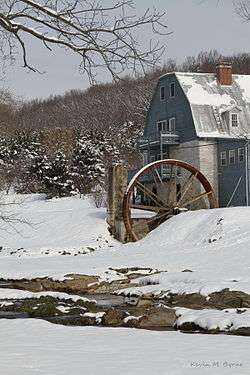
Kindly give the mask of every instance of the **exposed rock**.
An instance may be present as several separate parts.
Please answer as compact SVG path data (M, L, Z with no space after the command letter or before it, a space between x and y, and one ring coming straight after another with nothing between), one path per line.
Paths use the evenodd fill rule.
M113 270L119 273L126 274L129 272L130 272L147 271L151 273L153 270L152 268L146 267L130 267L118 268L114 268L110 267L110 270Z
M126 297L125 296L124 301L127 305L133 306L137 306L139 301L139 297L137 296L128 296L130 297Z
M175 310L164 307L159 307L155 308L155 307L147 311L145 315L143 316L139 322L138 327L143 328L149 328L158 327L167 328L171 328L173 327L176 320Z
M235 330L231 330L225 329L226 330L221 330L217 327L216 329L205 329L202 327L198 325L193 322L185 322L179 325L175 325L174 328L183 332L199 332L209 334L216 334L221 333L233 335L248 336L250 336L250 327L241 327Z
M237 335L246 336L250 336L250 327L241 327L237 329L232 332L233 334Z
M153 306L154 302L153 303L152 299L139 298L136 306L139 308L146 308L152 306Z
M94 284L89 286L88 288L88 292L91 293L112 293L117 290L121 289L125 289L125 288L137 286L138 284L130 282L130 280L128 279L123 279L121 280L115 280L109 283L104 281L96 283L94 286Z
M249 308L250 306L250 295L246 293L239 291L231 291L228 289L221 290L223 291L213 293L209 295L209 303L210 305L220 309L231 308L242 308L244 307Z
M124 321L124 326L132 328L139 328L140 321L142 320L143 316L129 316L125 318L124 317L123 323Z
M197 309L195 308L200 308L207 305L208 304L205 296L203 296L197 293L185 294L175 294L169 293L167 297L164 298L164 303L168 305L169 306L178 306L192 308Z
M183 324L176 326L178 325L174 325L174 327L176 330L180 330L184 332L190 332L203 331L203 329L199 326L197 325L193 322L184 322Z
M98 325L102 323L103 316L105 316L105 312L101 312L97 313L86 313L81 316L80 320L82 325L89 325L94 326Z
M46 320L50 322L55 324L59 324L73 326L78 326L82 325L81 316L77 315L63 315L61 316L47 317ZM85 324L83 325L88 325L86 324Z
M11 280L11 288L26 290L34 292L45 291L50 290L48 291L71 292L83 292L81 293L87 292L91 289L93 285L99 285L99 277L90 275L83 275L72 274L66 275L66 279L61 281L53 280L49 278L38 278L31 280L21 279L23 280Z
M120 310L114 309L116 308L112 308L108 310L107 310L105 315L103 317L102 321L102 325L107 326L122 326L123 324L123 319L127 316L126 312Z

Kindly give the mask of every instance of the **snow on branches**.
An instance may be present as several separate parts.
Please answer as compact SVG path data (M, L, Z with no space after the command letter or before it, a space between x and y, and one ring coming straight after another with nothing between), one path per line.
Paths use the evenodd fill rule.
M147 33L164 35L168 34L166 25L164 23L164 12L160 12L155 9L151 10L147 9L141 16L136 15L132 0L117 0L106 6L103 1L99 2L95 0L57 0L53 1L43 0L2 0L0 6L0 43L0 47L4 55L14 59L17 45L21 49L24 67L34 71L39 71L29 60L27 45L29 38L39 41L51 52L54 45L62 47L80 56L80 69L88 74L90 81L94 82L98 68L106 69L113 78L117 78L125 70L137 71L155 65L164 51L164 46L150 40L148 47L141 47L136 35L146 31Z
M66 145L62 143L54 141L55 145L54 149L50 149L46 137L46 132L42 132L38 133L34 132L20 132L8 139L0 138L0 169L1 189L7 191L13 188L16 192L27 193L45 193L50 197L54 196L59 197L68 196L78 193L82 194L91 193L99 189L103 190L105 183L105 170L111 162L119 161L120 155L118 150L110 139L100 132L88 132L77 134L73 140Z

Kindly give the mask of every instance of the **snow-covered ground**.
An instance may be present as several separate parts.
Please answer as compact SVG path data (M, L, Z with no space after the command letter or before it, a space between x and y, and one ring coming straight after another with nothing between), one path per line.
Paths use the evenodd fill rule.
M117 292L129 295L141 295L147 293L164 296L170 292L179 293L199 293L205 295L227 288L250 293L250 208L243 207L200 211L183 213L169 220L139 242L123 245L113 240L108 233L104 209L97 209L89 199L69 198L46 200L40 194L17 198L25 201L20 205L2 206L13 214L28 221L31 225L16 223L11 227L1 223L0 279L17 279L49 276L55 279L64 279L71 273L95 275L106 281L127 277L117 269L131 267L148 268L141 272L144 276L137 279L138 286ZM139 374L148 375L154 373L161 375L221 374L244 375L250 373L249 338L217 335L183 334L179 332L157 332L123 328L69 327L51 324L45 321L32 319L20 320L0 319L1 337L5 338L1 345L1 372L5 375L30 374L77 375L81 373L94 374ZM196 310L177 308L178 324L192 322L205 329L217 328L228 331L242 327L249 327L249 309L209 310ZM36 293L1 288L0 299L6 304L8 299L31 298L47 295L65 299L69 298L68 294L48 292ZM65 306L58 306L65 311Z
M241 337L214 335L187 335L177 332L158 332L121 328L71 327L56 325L40 320L31 319L21 320L9 320L1 319L0 324L1 337L4 337L4 342L1 346L1 374L8 375L32 375L36 374L43 375L75 375L84 374L93 375L97 374L108 375L125 375L129 374L146 375L156 374L161 375L201 375L205 374L218 375L248 375L250 371L249 348L249 338Z
M105 223L105 208L96 209L91 199L66 198L46 200L45 195L41 194L32 194L30 195L20 195L0 196L0 202L12 203L4 207L0 205L1 210L7 216L12 215L13 220L12 227L7 223L0 223L0 245L4 248L0 256L16 255L16 257L37 256L41 257L43 256L66 255L83 254L109 246L113 242L107 231Z
M183 213L169 220L151 233L144 239L136 243L121 245L110 238L105 221L105 209L96 209L88 199L69 198L48 200L41 199L37 196L30 196L23 205L13 206L12 210L18 212L19 216L24 218L31 222L34 226L28 226L24 224L18 226L18 232L9 229L8 233L2 231L2 250L0 254L0 277L13 279L41 277L48 276L57 279L63 278L66 274L75 273L97 275L106 280L124 277L109 268L134 267L149 267L163 272L157 275L147 276L140 279L141 286L126 290L126 293L139 294L147 292L158 293L164 291L171 291L177 293L188 293L197 292L204 295L227 288L244 291L250 294L250 208L244 207L200 211ZM74 254L80 250L90 248L98 250L84 254ZM69 256L73 248L76 251ZM181 272L187 270L193 272Z

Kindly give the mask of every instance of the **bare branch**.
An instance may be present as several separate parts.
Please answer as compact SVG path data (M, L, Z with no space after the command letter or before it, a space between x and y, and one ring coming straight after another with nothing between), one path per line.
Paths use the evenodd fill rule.
M140 47L139 40L134 36L145 32L149 33L148 28L153 36L162 35L168 35L167 28L164 22L165 14L154 9L148 9L140 16L136 16L132 0L121 0L114 2L112 6L105 6L95 0L63 0L57 1L39 0L4 0L0 7L0 40L4 41L8 52L5 51L5 56L9 55L13 59L16 53L15 47L20 46L24 67L33 71L39 71L29 60L26 47L27 37L40 41L50 52L53 45L60 46L77 54L80 58L80 69L87 74L91 82L95 81L95 77L99 68L106 69L114 79L118 78L123 71L144 71L149 67L155 65L161 57L165 47L149 39L148 47Z
M246 21L250 21L250 1L248 0L235 0L234 3L236 11L236 12L242 19Z

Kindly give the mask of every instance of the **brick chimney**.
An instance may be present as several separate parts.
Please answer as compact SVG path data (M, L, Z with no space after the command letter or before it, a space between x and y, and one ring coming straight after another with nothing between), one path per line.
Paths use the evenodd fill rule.
M216 74L217 80L220 85L232 85L232 65L231 65L227 63L221 62L222 63L218 63L216 67Z

